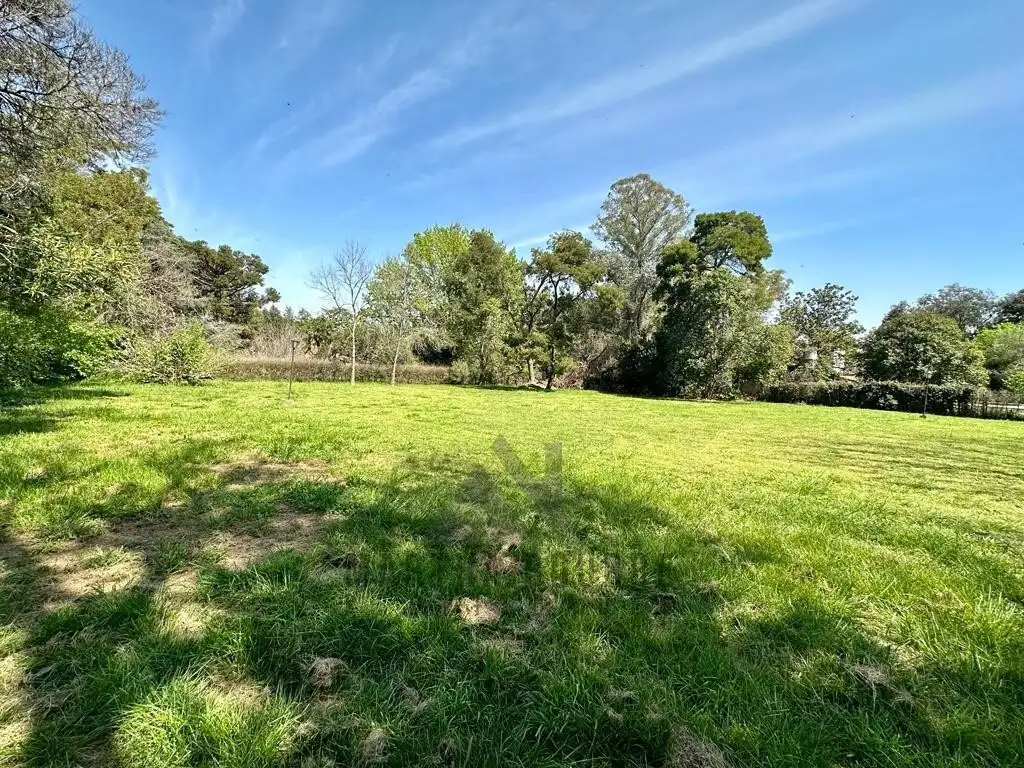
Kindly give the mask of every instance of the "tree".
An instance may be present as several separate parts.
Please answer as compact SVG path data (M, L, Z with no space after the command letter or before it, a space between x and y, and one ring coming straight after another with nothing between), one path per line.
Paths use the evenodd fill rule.
M145 83L131 68L123 52L99 42L78 19L69 0L0 0L0 267L16 269L24 236L46 206L45 176L56 171L105 167L143 159L149 154L149 141L161 115L156 102L143 96Z
M904 303L894 306L878 326L866 338L862 353L862 362L865 372L873 379L940 385L950 383L982 384L986 378L981 363L981 356L972 345L958 322L951 317L926 309L912 308Z
M810 373L817 378L826 378L835 374L845 366L845 361L853 359L857 346L857 336L865 330L855 319L858 297L841 286L829 282L822 287L813 289L808 292L799 292L784 301L780 313L780 320L794 330L797 346L797 362L807 357L806 352L813 350L817 356L817 363L810 366Z
M1022 290L1012 293L1006 295L998 302L996 322L1001 323L1024 323L1024 288Z
M758 215L748 212L729 211L725 212L700 214L696 217L690 239L696 247L701 266L705 271L725 267L738 274L756 273L762 270L762 262L771 256L772 250L763 219Z
M221 245L215 249L202 240L183 243L192 260L193 278L198 293L211 317L215 320L247 326L256 322L260 310L268 304L276 303L281 295L274 289L269 287L260 292L269 269L259 256L239 251L228 245Z
M592 311L600 307L614 310L620 302L598 301L600 288L599 282L605 275L605 268L591 242L578 232L564 231L551 236L547 250L534 249L530 263L525 268L527 334L530 378L534 377L533 351L543 350L545 359L542 365L548 391L552 388L555 377L571 360L569 353L589 325L601 323L601 317Z
M428 315L430 300L423 277L423 273L412 260L409 249L400 258L392 257L378 265L369 284L367 294L367 316L384 326L392 336L393 348L391 379L392 386L396 381L398 363L403 351L407 351L412 342L430 332L430 319Z
M954 319L965 333L972 337L993 322L996 312L996 297L992 292L963 286L958 284L951 284L940 289L937 293L924 295L916 302L919 308L928 310Z
M1005 388L1007 380L1018 370L1024 367L1024 324L1002 323L980 332L974 340L974 345L982 357L983 364L989 373L989 385L992 389L999 390Z
M520 313L522 269L513 252L498 242L490 232L479 230L472 233L468 250L456 254L445 282L445 291L449 308L449 328L456 352L456 359L467 366L470 380L482 384L504 380L510 357L509 340Z
M96 162L100 159L139 159L148 153L148 143L160 115L156 102L142 96L146 82L132 70L125 54L96 40L91 31L77 19L73 6L66 0L0 0L0 158L25 168L49 153L73 150L78 163Z
M591 229L594 234L612 250L606 256L608 271L611 280L625 291L627 296L625 325L627 339L634 342L645 337L650 330L652 295L657 279L656 270L659 258L665 248L683 237L690 222L692 210L685 198L644 173L614 182L602 207L600 216Z
M350 383L355 384L356 378L357 344L357 328L364 308L365 292L372 274L372 270L367 257L367 248L359 243L350 240L334 256L331 261L317 268L311 276L311 286L332 303L334 309L348 314L349 318L351 349L351 370Z
M738 388L765 384L782 374L792 353L792 334L787 328L766 322L766 314L784 292L786 282L780 271L765 271L762 262L772 254L763 221L752 213L729 212L698 215L695 230L699 237L667 246L657 269L659 281L654 294L664 308L662 323L654 335L654 349L648 357L649 372L646 379L655 393L707 397L728 395Z

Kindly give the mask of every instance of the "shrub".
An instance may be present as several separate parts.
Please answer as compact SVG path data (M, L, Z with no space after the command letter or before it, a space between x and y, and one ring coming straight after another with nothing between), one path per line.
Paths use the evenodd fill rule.
M51 308L24 315L0 308L0 389L12 389L31 383L46 383L81 379L103 370L108 364L112 356L117 330L84 318L71 311Z
M1005 380L1004 385L1007 390L1018 397L1024 398L1024 365L1011 371Z
M219 366L219 359L216 351L207 340L203 325L196 321L161 338L144 341L133 346L126 358L125 371L132 380L145 383L181 384L195 385L214 376Z
M991 418L1024 418L1024 411L1012 407L1011 399L999 397L985 389L967 386L929 386L896 382L791 382L778 384L768 387L761 392L759 399L769 402L806 404L923 413L927 396L927 410L929 414Z
M292 362L287 358L236 358L226 362L220 370L220 375L226 378L240 380L268 379L275 380L288 380ZM349 381L350 364L344 361L303 358L296 358L294 365L294 376L296 381ZM429 384L452 383L449 368L441 366L411 365L398 365L396 378L397 382ZM357 381L391 382L391 364L357 364Z

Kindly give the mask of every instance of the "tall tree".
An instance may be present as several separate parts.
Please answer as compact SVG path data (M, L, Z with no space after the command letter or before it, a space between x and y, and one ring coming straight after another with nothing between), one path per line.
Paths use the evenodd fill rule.
M865 373L874 379L937 385L952 383L982 384L986 378L981 362L981 355L972 345L961 327L954 318L927 309L913 308L904 303L893 307L878 326L866 337L862 353L862 363Z
M100 42L78 18L69 0L0 0L0 266L7 271L17 268L23 237L46 205L45 177L54 171L104 167L143 159L148 155L150 138L161 115L155 101L143 95L145 83L131 68L124 53Z
M413 262L408 248L401 257L391 257L378 265L367 289L367 315L387 329L393 344L391 379L392 386L396 381L398 363L403 352L407 353L412 343L432 331L428 310L429 299L422 273Z
M372 275L372 269L368 259L366 246L354 241L348 241L334 256L330 262L322 265L314 271L311 277L311 286L330 302L335 310L346 313L349 319L351 350L350 360L351 364L350 383L355 385L357 358L357 330L364 309L366 289Z
M784 301L780 313L781 321L791 327L795 333L798 358L808 359L807 352L813 350L816 354L817 362L810 366L810 373L817 378L828 378L845 368L846 361L852 360L857 348L857 336L864 331L863 326L855 320L858 297L838 284L828 283L821 287L814 288L807 292L799 292Z
M221 245L215 249L202 240L183 244L192 258L194 282L199 295L213 319L245 326L255 322L260 309L279 300L281 295L274 289L268 287L261 291L268 268L259 256L242 252L227 245Z
M634 342L645 337L652 325L652 295L657 279L656 270L659 258L665 248L683 237L690 223L692 210L684 197L644 173L614 182L602 207L600 216L592 228L593 233L612 250L606 256L610 278L626 292L628 298L625 321L627 340Z
M952 284L941 288L937 293L923 295L917 302L919 308L931 311L954 319L960 327L967 335L972 337L986 327L992 324L996 314L996 297L992 292L963 286L959 284Z
M984 365L989 374L989 385L992 389L999 390L1005 388L1008 379L1016 372L1024 367L1024 324L1002 323L979 332L974 341L974 346L982 356Z
M525 269L527 290L527 333L530 345L529 367L532 381L534 368L533 349L542 348L545 360L542 364L548 391L552 388L556 376L571 360L570 351L589 325L600 324L601 318L594 310L615 310L622 301L612 298L613 287L599 285L607 270L590 241L578 232L564 231L551 236L546 250L534 249L531 260Z
M766 313L786 290L782 272L765 270L762 262L772 254L762 219L752 214L731 212L698 215L695 230L699 237L666 247L657 270L659 281L655 294L664 309L662 324L655 333L653 350L647 364L653 368L645 377L656 393L708 397L727 395L740 386L765 384L783 373L792 351L792 334L786 327L766 322Z
M522 269L513 252L497 241L490 232L480 230L472 232L469 248L455 256L445 284L450 320L448 324L458 359L466 364L470 378L477 383L494 383L503 380L509 361L509 340L520 312Z
M1001 323L1024 323L1024 289L1008 294L998 301L996 322Z

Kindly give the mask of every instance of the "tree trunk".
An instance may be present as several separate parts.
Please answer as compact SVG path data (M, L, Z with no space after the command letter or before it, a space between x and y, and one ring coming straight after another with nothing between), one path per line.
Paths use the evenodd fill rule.
M528 362L529 384L532 385L536 382L535 364L534 360L532 356L528 358Z
M396 383L396 376L397 366L401 348L402 339L400 337L396 343L391 375L391 384L393 387Z
M356 321L354 318L351 329L351 368L350 383L354 385L356 381Z
M555 377L556 353L555 345L553 343L550 348L550 366L546 384L546 390L551 391L553 387L553 381Z

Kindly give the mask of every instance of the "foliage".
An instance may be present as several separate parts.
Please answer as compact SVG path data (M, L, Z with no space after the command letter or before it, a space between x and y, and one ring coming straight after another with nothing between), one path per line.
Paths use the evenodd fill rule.
M788 382L775 384L761 393L760 399L769 402L820 405L922 413L924 409L926 395L929 413L939 415L970 415L970 405L977 395L977 391L974 387L952 386L935 386L894 382L834 382Z
M47 307L26 315L16 313L0 307L0 390L19 388L31 383L49 383L82 379L105 369L113 354L114 333L110 328L78 312L57 307Z
M245 357L227 360L218 371L218 377L241 380L286 380L293 374L296 381L344 381L350 378L350 365L337 361L296 356L293 366L289 358L267 358ZM450 383L452 370L447 366L432 366L416 364L400 364L394 368L390 363L383 364L357 363L357 380L361 382L390 382L393 373L397 383L433 384Z
M925 309L913 309L904 304L895 307L886 315L879 327L872 331L865 341L862 356L862 364L867 375L876 380L942 385L955 383L982 384L986 379L980 355L971 344L960 325L953 318Z
M732 212L698 215L695 231L700 237L666 247L657 270L659 281L654 295L664 307L662 322L654 337L654 352L646 357L655 369L642 378L654 393L703 397L729 396L739 389L761 386L781 376L792 353L792 336L788 329L772 327L764 317L784 291L784 280L780 272L765 272L762 263L772 252L762 220L752 214Z
M1024 402L1024 364L1011 370L1008 374L1004 382L1005 389L1012 393Z
M1008 377L1024 366L1024 324L1002 323L979 332L974 341L974 345L982 357L982 361L989 374L990 379L989 387L998 390L1003 388Z
M357 335L366 300L366 290L372 276L372 269L368 260L366 247L354 241L349 241L332 258L329 262L318 267L311 276L311 286L325 298L329 300L338 317L346 316L348 320L349 336L350 380L353 385L356 380L357 350Z
M455 256L445 286L449 308L449 333L459 359L467 366L469 380L477 384L490 384L504 382L514 364L509 341L521 312L522 269L513 252L498 242L490 232L479 230L472 233L468 250Z
M780 311L780 321L794 330L796 341L796 354L791 364L814 379L828 379L845 371L847 361L854 359L857 348L857 336L865 330L856 319L856 305L858 297L841 286L828 282L822 287L813 289L808 292L799 292L783 301ZM808 359L811 350L817 355L816 359Z
M717 213L706 213L697 215L689 240L695 246L701 268L706 271L722 268L727 268L738 274L750 275L762 271L762 262L773 254L763 219L755 214L748 212L729 211Z
M997 315L994 322L1001 323L1009 323L1024 324L1024 289L1008 294L999 301L997 305Z
M221 245L215 249L203 241L182 242L182 247L187 251L192 265L194 283L198 296L204 300L204 307L212 319L247 326L255 323L262 308L279 300L281 295L272 287L260 292L268 267L259 256L238 251L227 245Z
M367 289L367 314L369 321L379 327L393 349L392 368L395 373L400 360L409 356L413 346L417 341L431 337L436 338L438 333L434 311L435 301L425 272L407 250L401 258L389 258L377 266Z
M220 357L208 341L202 324L196 320L185 327L175 330L160 338L142 340L134 344L127 354L123 367L129 378L140 383L183 384L196 385L214 376L221 363Z
M146 83L131 68L125 53L99 42L77 17L74 7L66 0L0 0L0 39L3 53L0 79L0 175L6 183L17 173L40 167L44 160L63 155L75 165L100 165L102 161L133 160L146 155L149 140L160 115L155 102L141 95Z
M1017 407L1017 400L982 388L959 385L944 385L938 386L897 382L876 382L831 381L827 382L780 382L765 389L759 395L759 399L767 402L816 405L870 409L1001 420L1024 420L1024 411Z
M952 284L942 288L935 294L927 294L919 299L917 303L919 307L954 319L963 331L972 337L993 322L996 312L996 297L992 292L963 286L959 284Z
M592 228L593 233L611 250L604 255L610 280L627 294L624 322L625 338L632 343L646 337L653 324L652 296L657 280L656 270L659 259L664 249L683 238L692 216L692 208L682 196L645 174L639 174L615 182L602 206L600 215Z
M578 232L564 231L551 236L547 250L534 249L531 260L524 268L524 352L528 358L530 381L534 380L534 357L540 358L540 368L546 379L546 388L550 390L557 375L572 368L576 361L574 353L587 332L604 329L611 330L624 300L620 288L600 283L605 276L605 267L590 241Z

